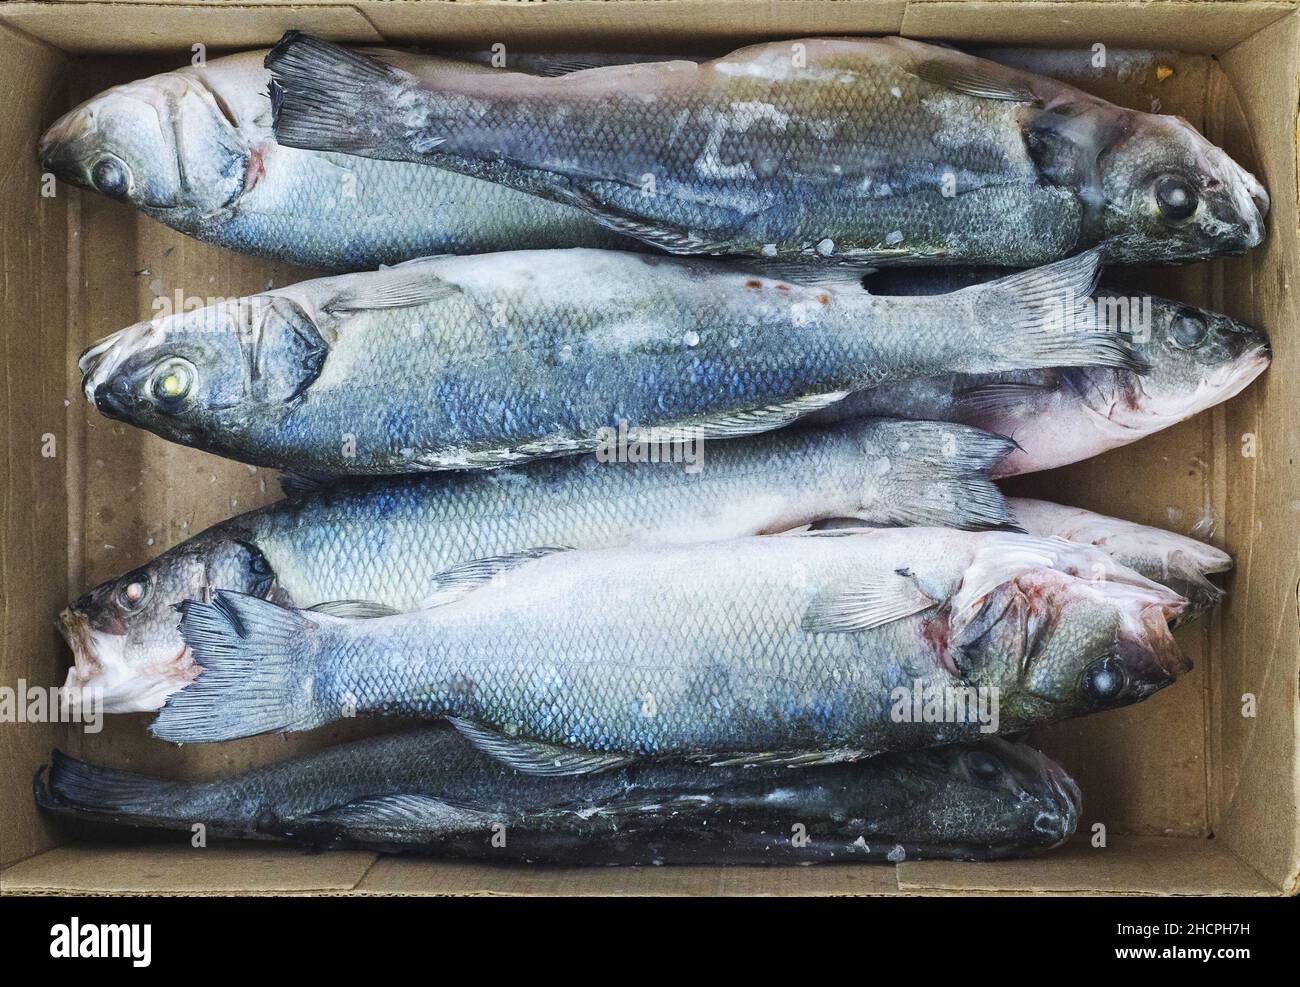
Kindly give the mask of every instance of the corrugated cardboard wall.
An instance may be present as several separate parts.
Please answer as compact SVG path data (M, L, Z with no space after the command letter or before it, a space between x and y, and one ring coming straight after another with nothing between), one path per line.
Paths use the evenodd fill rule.
M0 226L0 325L4 384L0 394L7 436L0 458L3 480L0 502L2 588L0 631L4 652L2 686L17 689L22 682L43 687L63 680L67 659L51 618L65 604L67 583L67 516L64 476L68 453L66 441L66 188L53 199L41 198L41 177L32 152L48 105L59 105L65 97L59 80L65 58L57 51L0 26L0 135ZM0 865L14 861L53 845L56 836L40 822L28 793L33 771L48 760L49 748L63 736L56 724L2 723L0 735Z

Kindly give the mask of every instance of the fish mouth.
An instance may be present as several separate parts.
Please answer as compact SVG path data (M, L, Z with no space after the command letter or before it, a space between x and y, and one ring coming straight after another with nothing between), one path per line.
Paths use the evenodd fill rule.
M1086 403L1082 405L1086 414L1103 433L1118 436L1128 441L1186 420L1199 413L1233 398L1248 386L1267 369L1271 362L1271 345L1267 342L1258 342L1238 356L1199 379L1193 389L1170 393L1168 388L1152 389L1138 377L1129 381L1127 394L1111 402L1104 408L1098 408Z
M61 700L66 704L89 709L96 706L106 713L154 712L162 708L167 698L196 678L201 670L183 642L176 654L152 661L140 661L128 657L126 636L95 630L85 616L68 607L58 616L56 624L73 654L73 661L61 690Z
M1170 623L1177 620L1187 606L1184 601L1178 605L1155 603L1144 608L1139 615L1137 628L1120 633L1117 645L1117 655L1126 668L1136 674L1138 690L1144 697L1171 684L1192 669L1193 663L1179 648L1170 630Z
M98 128L93 114L86 112L84 106L79 106L62 115L49 126L37 142L36 156L42 170L56 175L60 180L80 188L93 190L75 156L74 146L95 134Z
M118 353L137 333L132 333L134 326L118 331L101 339L85 349L79 357L77 365L79 372L83 375L82 386L83 395L89 403L96 404L96 392L106 386L108 377L119 362Z
M1260 181L1219 147L1210 160L1211 166L1223 176L1226 184L1230 185L1230 201L1243 227L1232 246L1243 253L1263 243L1266 232L1266 219L1271 203L1268 192Z
M112 420L129 421L130 402L122 395L112 388L110 384L104 383L95 388L93 396L91 400L95 407L103 416Z

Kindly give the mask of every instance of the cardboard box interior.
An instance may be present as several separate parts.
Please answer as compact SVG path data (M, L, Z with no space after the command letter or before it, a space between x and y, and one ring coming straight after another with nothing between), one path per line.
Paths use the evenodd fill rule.
M1275 351L1271 371L1234 401L1135 445L1066 469L1014 481L1009 488L1208 538L1236 556L1229 600L1218 613L1179 632L1196 671L1143 705L1056 725L1031 737L1076 777L1086 797L1081 835L1103 823L1108 846L1097 850L1086 840L1036 860L993 865L906 863L890 868L587 870L514 869L271 848L108 847L67 842L68 833L37 814L29 796L32 774L55 746L96 761L177 777L214 777L394 724L355 722L303 736L176 748L147 738L144 716L111 716L97 736L67 724L3 724L0 745L0 886L7 892L241 892L939 893L974 892L1295 893L1300 862L1297 822L1297 656L1300 651L1300 431L1292 427L1300 391L1291 278L1297 270L1297 106L1300 18L1293 2L1004 2L660 0L528 4L469 2L246 3L228 6L67 2L0 4L0 130L5 401L2 685L62 683L69 656L50 619L71 599L214 522L277 497L275 475L184 449L97 416L79 395L76 356L91 340L150 315L157 296L233 296L301 280L313 273L201 246L119 204L63 186L45 198L32 148L55 115L107 86L183 64L197 43L219 50L270 45L290 26L355 43L416 43L483 48L497 40L518 48L724 51L755 40L836 34L896 33L963 44L1046 45L1077 50L1063 65L1069 81L1126 105L1184 115L1261 178L1272 194L1269 240L1248 257L1185 268L1119 272L1122 281L1218 309L1269 330ZM1127 63L1118 54L1100 75L1089 68L1091 47L1181 50ZM1256 696L1256 716L1241 716L1245 693Z

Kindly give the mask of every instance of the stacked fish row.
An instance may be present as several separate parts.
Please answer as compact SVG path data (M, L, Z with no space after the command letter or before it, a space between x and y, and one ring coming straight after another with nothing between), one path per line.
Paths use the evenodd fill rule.
M74 602L60 619L75 656L67 687L102 694L110 711L160 711L151 731L170 742L207 742L314 728L359 713L451 722L345 746L213 784L170 783L57 756L34 788L42 806L97 821L180 829L202 820L224 835L486 856L507 845L515 859L605 862L988 858L1052 847L1072 835L1081 806L1074 782L1039 752L992 737L1143 700L1189 668L1169 628L1217 603L1226 554L1179 535L1048 503L1004 499L995 478L1063 465L1132 441L1235 395L1268 365L1267 337L1230 317L1143 295L1144 332L1110 324L1092 296L1102 263L1187 262L1243 252L1261 242L1268 197L1258 182L1183 120L1124 110L1050 79L897 37L764 44L709 61L535 56L517 73L434 55L344 49L293 31L274 48L119 86L58 120L39 149L46 168L207 242L345 273L141 323L107 337L81 356L85 396L104 414L189 446L287 473L285 500L218 524ZM929 695L996 698L996 717L925 716ZM655 449L680 466L639 466L627 449ZM1029 268L973 275L955 264Z

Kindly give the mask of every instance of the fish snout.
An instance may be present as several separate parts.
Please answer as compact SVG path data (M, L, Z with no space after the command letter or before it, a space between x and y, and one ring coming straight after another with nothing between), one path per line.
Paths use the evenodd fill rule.
M1140 614L1138 631L1121 633L1117 642L1117 656L1129 673L1139 698L1143 698L1171 684L1193 668L1193 663L1180 649L1170 631L1170 623L1176 621L1187 607L1184 600L1181 606L1173 607L1159 604L1146 607Z
M129 413L133 404L124 382L117 380L99 384L93 391L93 402L98 411L106 417L114 420L129 421Z
M1064 815L1057 811L1044 809L1037 814L1033 822L1033 830L1039 841L1045 846L1050 847L1058 845L1068 839L1074 828Z
M55 621L56 626L72 652L74 665L69 669L65 688L80 687L95 677L100 672L100 663L95 651L94 636L89 618L78 610L75 604L61 611Z

